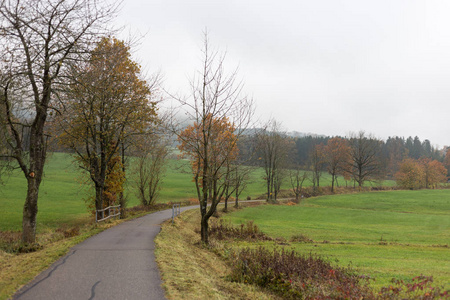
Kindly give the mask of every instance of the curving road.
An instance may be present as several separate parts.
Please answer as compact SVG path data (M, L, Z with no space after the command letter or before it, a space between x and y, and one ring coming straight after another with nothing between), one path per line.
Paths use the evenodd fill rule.
M137 219L125 222L102 232L73 247L66 255L57 261L14 295L12 299L29 299L38 300L63 299L67 300L74 299L150 299L154 300L165 299L164 292L161 286L160 274L155 261L154 250L154 239L160 231L160 223L172 217L172 209L153 213ZM197 206L181 207L181 211L199 207Z

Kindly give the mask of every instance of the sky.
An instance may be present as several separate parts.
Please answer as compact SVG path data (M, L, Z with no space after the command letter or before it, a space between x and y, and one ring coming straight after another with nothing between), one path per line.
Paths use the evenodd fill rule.
M134 53L135 58L149 74L160 71L164 78L163 87L172 93L189 94L189 80L201 66L201 50L203 43L203 32L207 29L211 46L226 53L225 68L231 71L238 67L238 75L245 83L244 92L254 99L257 118L262 121L274 119L280 122L287 131L346 136L361 130L383 139L393 136L418 136L422 140L429 139L434 146L450 145L450 0L378 0L368 1L354 0L240 1L132 0L124 0L115 24L125 27L119 37L133 36L142 37Z

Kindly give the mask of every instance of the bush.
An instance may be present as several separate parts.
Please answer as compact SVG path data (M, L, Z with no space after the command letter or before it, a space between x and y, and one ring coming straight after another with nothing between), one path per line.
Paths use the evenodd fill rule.
M306 256L299 255L293 251L287 251L283 249L270 251L262 247L253 250L248 248L242 250L238 253L231 256L232 273L230 279L237 282L255 284L269 289L285 298L292 299L376 299L368 284L369 278L363 276L359 276L349 268L344 268L334 267L328 262L321 258L312 255Z
M210 237L220 240L233 239L239 239L251 241L258 240L273 240L260 231L258 227L253 221L249 221L245 224L241 224L240 226L234 226L227 222L222 219L218 221L211 222L209 230Z

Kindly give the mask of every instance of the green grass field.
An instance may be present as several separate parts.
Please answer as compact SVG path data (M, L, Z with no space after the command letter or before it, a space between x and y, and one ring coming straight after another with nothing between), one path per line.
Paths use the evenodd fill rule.
M93 192L92 186L81 183L86 180L86 176L83 177L80 169L72 163L73 159L69 154L59 153L53 153L48 157L45 169L45 176L40 188L38 207L38 231L57 227L63 224L74 224L78 222L85 222L89 216L85 201ZM0 186L0 230L21 230L22 211L26 193L26 181L21 171L17 170L5 179L5 184ZM174 202L196 197L195 187L191 175L189 162L185 160L169 160L166 173L158 202ZM264 173L262 169L255 169L251 172L248 187L241 193L241 198L251 197L252 199L263 194L265 190L265 184L263 179ZM127 181L125 193L129 201L128 207L140 204L133 185L133 168L132 163L127 169ZM331 177L324 172L321 182L321 186L331 185ZM282 189L290 189L287 179ZM383 185L392 185L393 181L386 181ZM311 182L305 182L305 186L310 186Z
M418 191L397 191L328 196L311 198L299 205L293 206L282 205L253 207L238 211L226 217L234 223L243 223L253 219L263 232L273 237L283 237L288 240L293 236L301 234L313 240L313 243L289 243L291 247L302 253L315 253L339 260L339 264L346 266L350 263L362 273L376 277L376 286L388 285L391 278L409 279L420 274L434 277L436 281L450 289L450 190L422 190ZM272 248L274 243L263 243Z

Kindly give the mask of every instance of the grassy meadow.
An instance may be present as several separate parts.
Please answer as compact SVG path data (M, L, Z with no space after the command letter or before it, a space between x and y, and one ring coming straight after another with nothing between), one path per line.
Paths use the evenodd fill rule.
M263 232L273 237L282 237L289 241L293 236L313 240L309 242L289 242L289 247L301 253L307 254L311 252L338 260L340 265L346 266L350 264L363 274L370 275L376 279L375 286L388 286L391 278L409 279L418 275L433 276L436 282L450 289L450 190L422 190L418 191L396 191L326 196L308 199L299 205L289 206L285 205L267 206L267 205L243 209L226 216L234 225L253 220ZM269 247L275 246L270 242L261 242ZM243 242L237 246L249 246L250 244Z
M71 155L63 153L51 153L48 158L45 169L45 175L40 188L38 207L37 228L38 232L57 227L62 224L73 225L86 222L90 217L85 200L94 193L90 183L86 176L81 173L81 169L74 165ZM0 230L11 230L16 231L21 230L22 211L26 193L26 181L20 170L16 170L9 176L4 178L5 184L0 186ZM164 203L171 201L174 202L196 197L195 187L190 172L189 162L185 160L172 160L168 161L166 173L158 201ZM253 199L263 194L265 190L263 169L254 169L250 174L249 184L242 194L241 199L249 196ZM133 186L133 161L130 159L130 165L127 169L127 183L125 193L127 197L129 207L140 204ZM322 186L330 185L331 177L324 172L321 182ZM289 183L287 180L282 189L290 189ZM388 181L384 184L392 185L392 181ZM309 182L305 182L305 187L312 184Z

